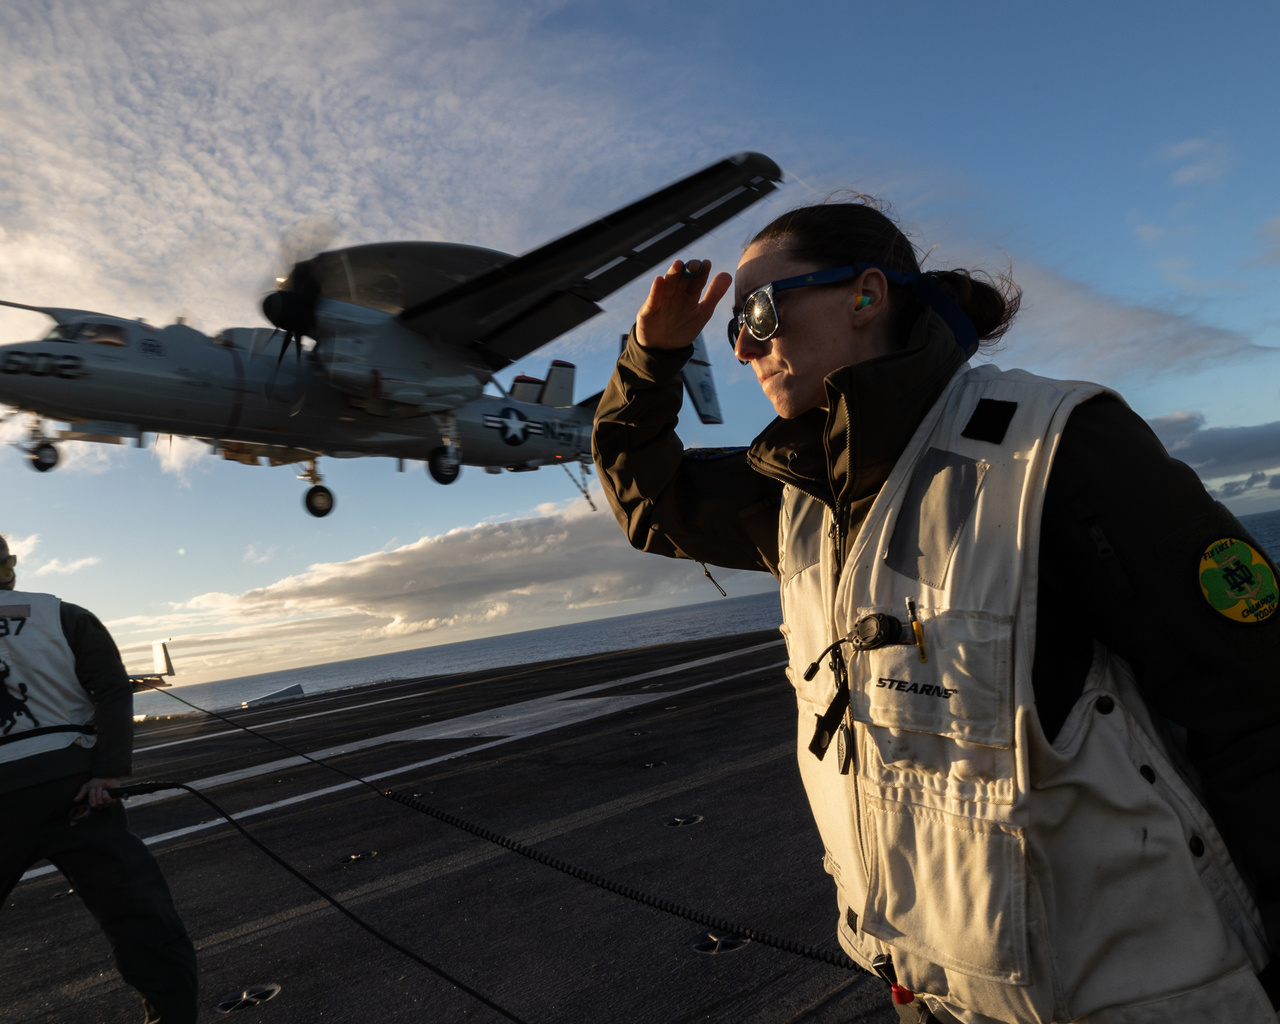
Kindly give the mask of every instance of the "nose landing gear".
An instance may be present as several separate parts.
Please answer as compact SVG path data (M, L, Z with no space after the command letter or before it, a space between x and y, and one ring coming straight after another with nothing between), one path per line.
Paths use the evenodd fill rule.
M311 459L308 463L307 469L299 475L298 479L306 480L312 484L304 496L304 506L311 515L317 517L324 517L331 512L335 504L335 500L331 490L321 484L322 477L317 469L317 459Z
M42 473L55 468L59 461L59 452L53 444L46 442L42 442L30 450L30 462L34 469Z
M43 473L55 468L59 461L59 452L52 439L44 434L44 423L41 417L34 417L28 435L27 441L23 449L27 453L32 467L37 471Z
M433 450L428 457L427 466L430 476L439 484L447 485L456 481L459 475L461 466L461 448L456 413L451 411L438 416L436 422L438 423L443 445Z
M429 474L438 483L447 485L456 481L460 472L460 462L457 455L458 449L454 446L436 448L429 457L427 464Z

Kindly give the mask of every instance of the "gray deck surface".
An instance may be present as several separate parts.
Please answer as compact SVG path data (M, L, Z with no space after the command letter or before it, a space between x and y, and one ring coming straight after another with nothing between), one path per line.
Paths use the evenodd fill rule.
M232 714L235 720L358 775L386 772L486 744L491 746L388 776L379 782L622 883L746 926L835 951L835 899L795 766L795 706L776 632L770 631L526 666L391 683L315 695ZM209 787L206 793L233 813L300 798L244 818L246 828L374 926L531 1024L620 1022L758 1024L889 1024L897 1020L882 984L860 975L756 944L710 956L690 949L706 929L583 883L357 787L321 793L346 781L325 767L307 764L262 768L289 753L203 715L141 723L133 780L172 778L191 781L257 768L260 773ZM502 1021L502 1017L353 925L223 822L152 845L198 950L203 1022ZM60 874L54 872L20 882L0 914L0 1020L19 1022L140 1022L140 1002L114 971L105 939ZM192 796L129 801L132 830L150 838L213 820L214 815ZM283 986L272 1001L225 1016L212 1007L240 989L265 982ZM515 710L514 705L673 666L677 671ZM378 743L376 738L421 726L436 728L425 735ZM670 828L670 818L703 815L699 824ZM363 740L373 744L345 754L331 749Z

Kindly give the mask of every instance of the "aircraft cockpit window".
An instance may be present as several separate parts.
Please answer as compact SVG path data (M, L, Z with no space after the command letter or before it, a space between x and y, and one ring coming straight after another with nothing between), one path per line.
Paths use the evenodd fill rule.
M123 347L127 342L124 328L118 325L103 324L89 325L85 333L85 340L92 343Z
M50 330L42 340L51 342L56 341L72 341L77 338L85 326L81 324L57 324Z

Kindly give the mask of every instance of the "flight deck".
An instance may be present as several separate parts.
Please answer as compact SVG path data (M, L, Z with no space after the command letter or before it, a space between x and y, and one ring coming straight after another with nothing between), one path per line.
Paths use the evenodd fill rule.
M834 893L795 764L795 702L782 668L786 652L775 630L518 666L375 684L224 713L235 725L195 713L138 724L132 782L167 778L194 784L279 855L381 932L529 1024L591 1022L766 1024L888 1024L897 1019L881 982L848 970L721 934L582 882L385 798L347 776L299 757L305 754L620 883L736 924L837 954ZM129 800L131 829L151 843L196 947L201 975L201 1022L498 1021L506 1018L354 925L186 792L170 791ZM30 873L8 898L0 950L4 1019L27 1022L137 1022L141 1002L116 974L102 933L60 874L45 866ZM280 990L268 1001L224 1015L215 1005L245 989ZM290 749L247 734L242 724Z

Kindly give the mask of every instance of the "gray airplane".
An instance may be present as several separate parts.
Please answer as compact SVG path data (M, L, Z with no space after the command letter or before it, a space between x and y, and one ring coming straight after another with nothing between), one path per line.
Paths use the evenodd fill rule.
M35 415L23 448L41 473L57 466L60 439L145 444L149 432L202 439L227 459L251 465L305 463L305 506L312 515L326 516L335 503L316 466L320 457L380 456L425 461L434 480L450 484L463 464L520 471L556 464L588 466L591 424L598 396L573 404L574 366L555 360L544 379L519 376L500 397L483 392L498 371L602 311L599 301L775 189L782 172L766 156L748 152L729 158L521 257L472 246L432 242L381 243L325 252L296 264L262 306L274 328L233 328L209 338L180 321L163 328L83 310L0 303L47 314L56 324L43 339L0 346L0 401ZM721 421L702 339L684 378L703 422ZM46 420L66 422L69 428L50 433Z

